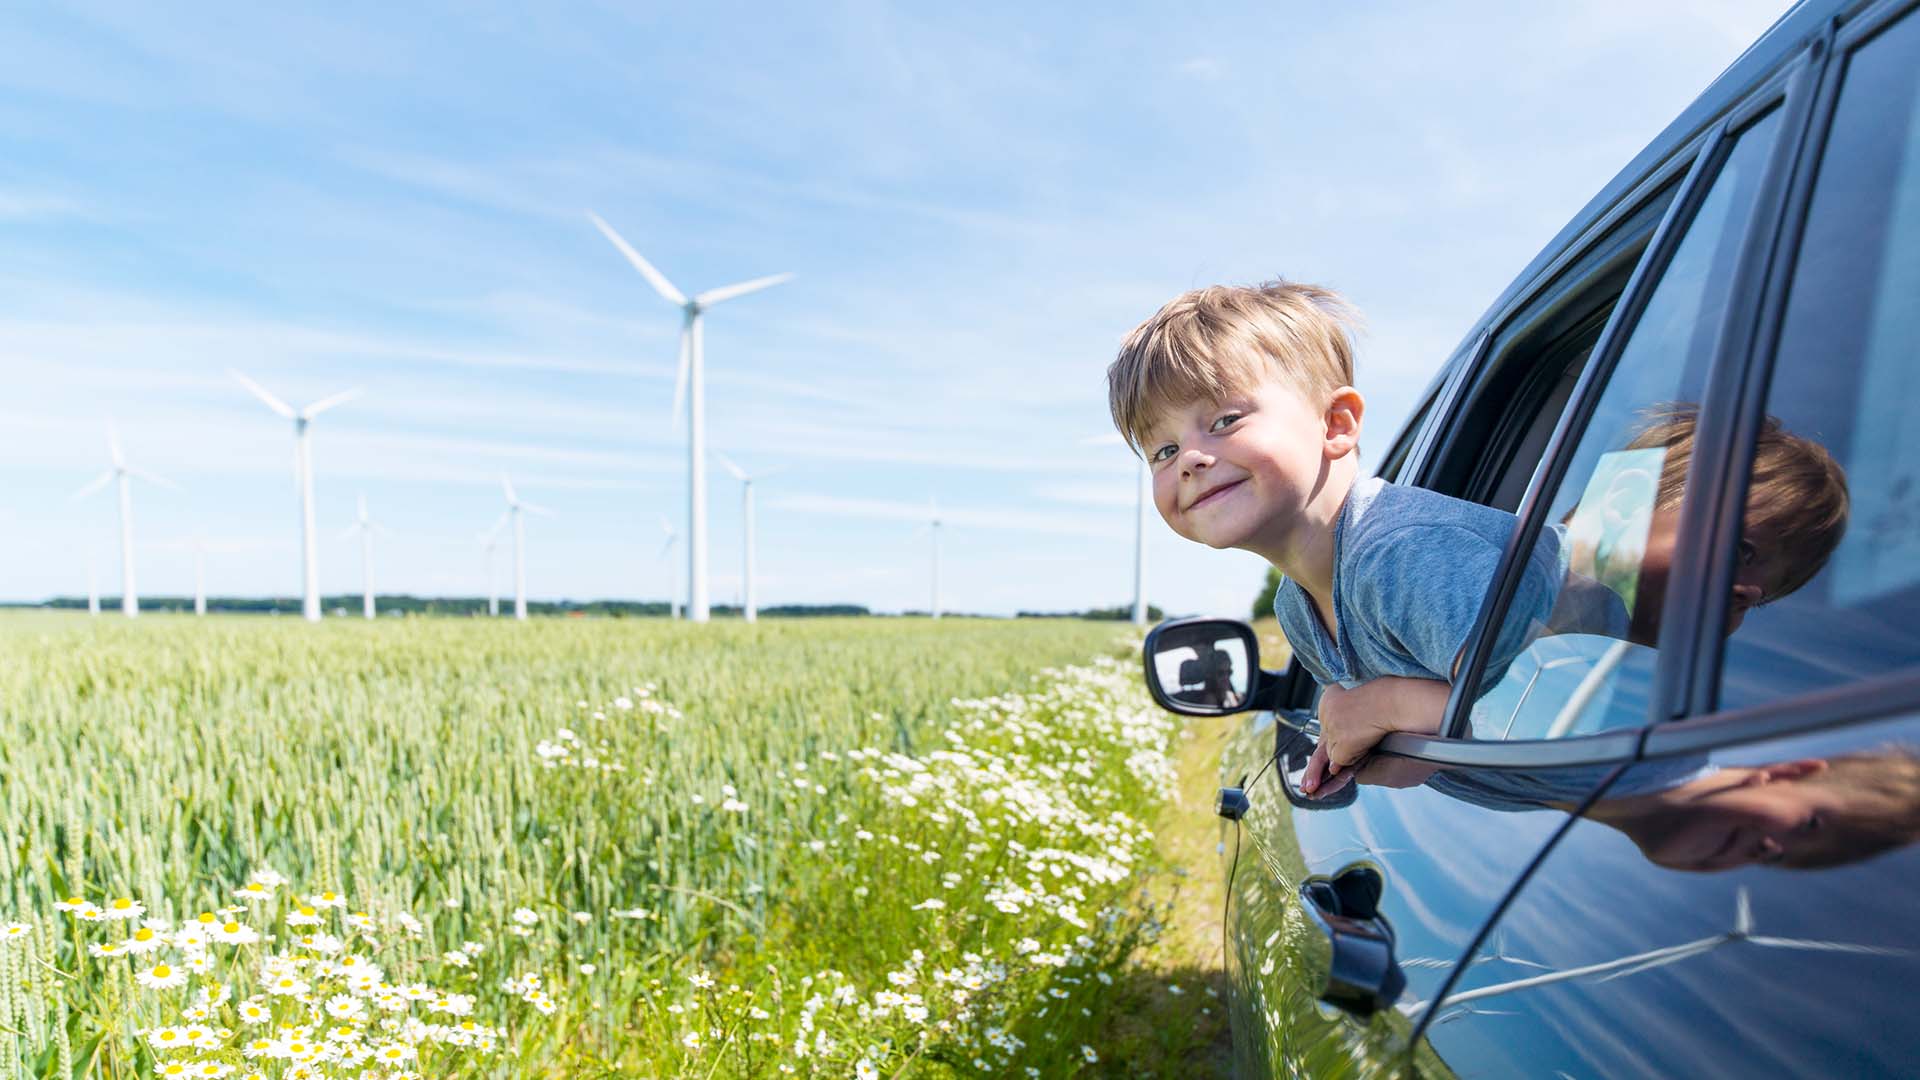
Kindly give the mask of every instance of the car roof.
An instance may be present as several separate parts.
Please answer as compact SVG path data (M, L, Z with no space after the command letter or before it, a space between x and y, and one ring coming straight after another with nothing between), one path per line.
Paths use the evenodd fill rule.
M1468 337L1470 341L1524 293L1530 292L1545 269L1644 179L1788 61L1833 18L1870 0L1800 0L1739 56L1655 138L1607 183L1551 240L1478 319Z

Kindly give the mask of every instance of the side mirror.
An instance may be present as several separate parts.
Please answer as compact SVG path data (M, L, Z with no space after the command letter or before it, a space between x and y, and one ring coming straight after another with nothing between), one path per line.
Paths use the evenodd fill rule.
M1146 683L1154 701L1166 710L1184 715L1211 716L1275 707L1283 676L1258 670L1258 642L1250 626L1234 619L1188 618L1164 622L1150 631L1142 648Z

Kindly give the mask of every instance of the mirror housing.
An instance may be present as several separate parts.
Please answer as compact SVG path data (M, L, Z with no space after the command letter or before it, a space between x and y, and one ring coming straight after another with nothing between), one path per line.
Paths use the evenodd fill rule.
M1251 626L1237 620L1198 617L1165 621L1148 632L1142 653L1146 685L1155 702L1166 711L1193 716L1214 716L1282 707L1290 681L1283 675L1258 669L1258 643Z

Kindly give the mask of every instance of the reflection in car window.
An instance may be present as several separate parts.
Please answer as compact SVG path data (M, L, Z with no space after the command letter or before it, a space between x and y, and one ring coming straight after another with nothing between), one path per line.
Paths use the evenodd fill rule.
M1720 704L1732 709L1886 673L1920 661L1920 372L1914 353L1920 338L1920 66L1920 20L1910 17L1862 46L1850 59L1818 174L1785 312L1763 427L1756 445L1729 621L1745 627L1728 639Z
M1694 432L1696 409L1717 342L1728 290L1778 123L1776 110L1740 133L1636 323L1549 507L1544 542L1557 544L1563 581L1551 612L1512 610L1504 618L1498 641L1531 641L1516 657L1492 657L1471 713L1472 737L1484 739L1561 737L1644 723L1659 623ZM1531 621L1524 633L1514 621Z

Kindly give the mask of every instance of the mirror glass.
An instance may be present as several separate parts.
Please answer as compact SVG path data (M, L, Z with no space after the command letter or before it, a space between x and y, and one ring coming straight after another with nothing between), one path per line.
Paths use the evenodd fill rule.
M1245 702L1251 688L1252 669L1245 640L1234 623L1217 623L1169 630L1158 635L1154 643L1153 668L1164 695L1175 703L1209 709L1235 710Z

